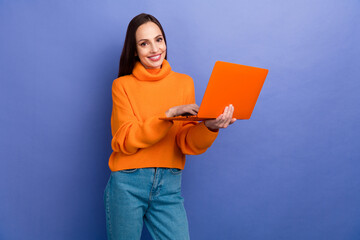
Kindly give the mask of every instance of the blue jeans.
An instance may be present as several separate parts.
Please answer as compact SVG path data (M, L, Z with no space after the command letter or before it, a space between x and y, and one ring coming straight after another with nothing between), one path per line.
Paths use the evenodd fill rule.
M184 240L189 239L188 224L187 218L181 194L181 170L172 168L141 168L139 169L134 169L112 172L104 193L104 199L106 214L107 235L109 240L118 240L122 239L127 240L140 240L144 221L154 240L164 239L179 240Z

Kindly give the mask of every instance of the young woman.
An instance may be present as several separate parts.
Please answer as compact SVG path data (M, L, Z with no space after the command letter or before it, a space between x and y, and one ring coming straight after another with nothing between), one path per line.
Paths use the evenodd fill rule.
M112 88L113 106L111 121L113 139L111 143L113 151L109 160L111 175L105 190L104 199L106 210L106 218L108 239L140 239L144 221L150 233L154 239L189 239L188 224L181 194L181 172L184 167L186 154L202 154L212 144L216 137L220 128L225 128L236 120L232 116L234 108L230 104L217 119L203 122L188 122L159 120L160 117L170 117L180 115L185 113L196 114L198 110L195 100L193 80L188 75L173 72L166 58L167 52L166 38L162 27L156 18L148 14L140 14L132 19L128 27L120 62L119 77L114 80Z

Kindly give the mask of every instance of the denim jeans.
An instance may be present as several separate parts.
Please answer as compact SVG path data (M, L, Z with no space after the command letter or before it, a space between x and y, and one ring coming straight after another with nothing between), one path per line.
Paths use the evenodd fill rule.
M154 240L166 239L177 240L184 240L189 239L188 224L187 218L181 194L181 170L172 168L141 168L139 169L134 169L112 172L104 193L104 200L106 212L106 220L108 240L118 240L122 239L127 240L140 240L144 221Z

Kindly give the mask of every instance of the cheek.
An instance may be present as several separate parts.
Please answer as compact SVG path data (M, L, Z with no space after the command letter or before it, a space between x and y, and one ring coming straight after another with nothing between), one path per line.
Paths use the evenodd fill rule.
M162 47L162 48L165 52L167 48L165 42Z
M137 54L139 58L144 57L144 56L146 53L147 52L143 50L145 49L139 49L138 47L137 52Z

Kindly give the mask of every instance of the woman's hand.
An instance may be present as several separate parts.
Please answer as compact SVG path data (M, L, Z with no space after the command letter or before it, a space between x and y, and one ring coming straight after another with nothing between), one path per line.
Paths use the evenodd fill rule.
M236 120L237 119L232 117L234 110L234 108L232 104L228 105L230 106L225 107L225 109L223 113L217 118L213 120L207 120L204 122L205 126L209 128L210 130L215 131L219 129L220 128L226 128L231 124L233 124Z
M171 108L166 112L166 116L169 117L173 117L178 116L184 114L196 115L198 113L199 107L198 105L194 104L187 104L189 105L184 105L176 106Z

